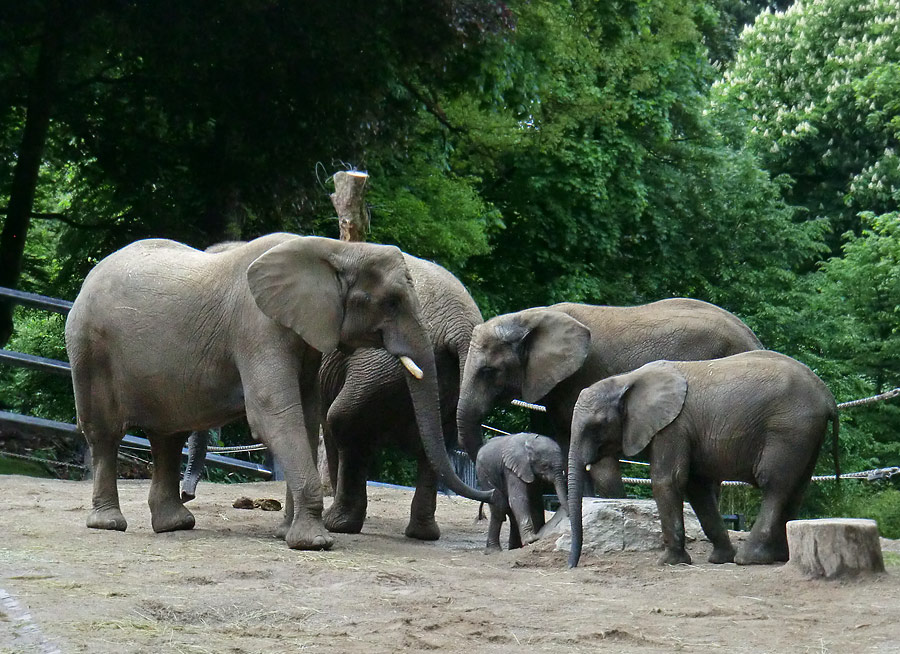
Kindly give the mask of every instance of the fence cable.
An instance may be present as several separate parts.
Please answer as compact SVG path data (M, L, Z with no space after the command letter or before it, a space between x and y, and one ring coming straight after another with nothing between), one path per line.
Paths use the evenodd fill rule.
M39 463L55 465L70 468L74 468L83 470L87 470L87 466L65 462L38 457L30 455L25 455L2 450L0 450L0 455L7 457L21 459Z

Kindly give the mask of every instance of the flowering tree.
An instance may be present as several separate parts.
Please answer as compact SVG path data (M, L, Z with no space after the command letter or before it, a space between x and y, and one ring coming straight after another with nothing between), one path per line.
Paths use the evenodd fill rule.
M719 111L741 113L750 125L745 145L759 154L765 168L774 175L787 174L794 181L787 199L808 209L811 218L827 217L835 231L831 246L837 252L839 235L848 229L860 233L859 211L870 211L878 215L895 209L900 195L900 159L897 154L900 137L900 13L894 0L816 0L795 4L783 12L764 11L742 35L740 49L733 65L713 91Z

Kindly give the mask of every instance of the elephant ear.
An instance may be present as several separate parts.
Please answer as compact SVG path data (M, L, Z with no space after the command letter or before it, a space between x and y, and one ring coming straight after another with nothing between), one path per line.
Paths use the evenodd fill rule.
M343 315L343 300L337 265L337 249L333 240L317 237L297 237L271 248L250 264L247 275L250 291L260 309L270 318L300 335L311 346L324 353L334 350L338 344Z
M501 452L502 460L505 468L511 471L524 482L529 483L534 482L535 478L527 448L527 443L518 438L506 437Z
M536 402L549 393L555 386L575 373L583 364L588 355L591 339L590 330L582 323L565 313L550 309L534 309L521 312L520 316L528 331L525 340L524 378L521 398L527 402Z
M635 456L646 447L657 433L673 422L682 410L687 390L687 382L683 375L669 362L657 361L645 365L638 369L621 377L626 386L623 398L625 413L623 432L623 453L627 456Z

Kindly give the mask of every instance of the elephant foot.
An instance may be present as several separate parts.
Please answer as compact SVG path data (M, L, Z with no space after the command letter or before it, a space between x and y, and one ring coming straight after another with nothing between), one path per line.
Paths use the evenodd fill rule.
M736 551L734 547L729 544L727 547L715 547L708 559L708 563L719 564L734 562Z
M285 537L288 547L292 549L309 550L328 550L333 546L334 540L332 536L327 533L321 523L311 521L299 524L296 520L287 533Z
M290 520L286 519L280 523L275 532L275 537L284 541L290 528L291 524Z
M108 509L94 509L89 515L87 519L87 527L97 529L124 531L127 529L127 522L119 508L110 508Z
M330 532L337 533L344 533L353 534L360 533L364 523L366 515L366 509L364 505L362 510L352 510L335 503L325 511L323 516L325 528Z
M502 549L499 543L494 543L488 542L485 547L483 551L485 555L495 554L501 552Z
M434 519L427 521L415 521L411 520L408 524L404 532L406 537L419 540L428 541L434 541L439 539L441 534L440 528Z
M748 540L734 558L734 562L739 565L763 565L787 561L789 557L786 546L783 548L774 547L766 544L754 543Z
M658 565L667 565L690 564L692 560L689 554L684 549L672 550L667 549L664 553L658 560Z
M151 511L151 525L155 533L159 533L193 529L195 525L195 518L191 512L179 504L175 509Z
M521 542L523 547L530 544L535 542L540 539L537 534L533 532L526 534L521 537Z

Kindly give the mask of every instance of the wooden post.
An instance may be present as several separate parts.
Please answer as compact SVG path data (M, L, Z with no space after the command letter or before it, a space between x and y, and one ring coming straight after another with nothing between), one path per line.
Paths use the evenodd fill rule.
M874 520L838 518L835 519L795 520L787 522L787 535L790 565L806 576L832 578L860 574L885 572L877 524Z
M365 233L369 225L368 213L364 201L365 188L368 178L368 172L354 171L340 171L334 175L335 192L329 196L338 214L340 229L340 240L345 241L365 241Z

